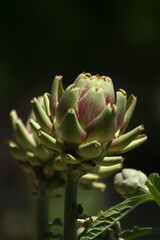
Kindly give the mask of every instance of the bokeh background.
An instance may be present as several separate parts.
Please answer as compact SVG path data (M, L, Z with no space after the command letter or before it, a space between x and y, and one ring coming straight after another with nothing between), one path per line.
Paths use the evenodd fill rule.
M143 123L149 139L144 145L125 155L126 160L124 166L140 169L147 174L154 172L160 172L159 142L160 124L160 6L160 0L123 1L113 0L86 1L82 0L73 1L51 0L42 1L32 0L24 1L16 0L14 1L2 1L0 9L0 115L1 122L0 137L0 238L6 240L26 240L33 239L33 232L34 221L33 216L32 189L27 177L15 163L9 154L5 145L6 140L12 138L9 111L15 107L25 122L30 109L30 98L49 92L55 74L60 74L64 76L63 83L65 87L75 79L77 75L83 71L110 76L114 81L115 90L122 88L126 90L128 94L134 93L139 98L129 129ZM155 203L149 203L139 207L122 221L122 227L131 227L136 224L140 226L160 226L160 210ZM112 185L113 177L107 181L108 187L106 192L100 195L94 194L89 195L95 204L91 209L91 200L80 193L80 199L88 212L96 214L99 209L104 209L123 200L113 189ZM140 238L145 239L159 240L160 236L156 236ZM57 208L62 201L58 200L56 204ZM60 213L64 209L60 207Z

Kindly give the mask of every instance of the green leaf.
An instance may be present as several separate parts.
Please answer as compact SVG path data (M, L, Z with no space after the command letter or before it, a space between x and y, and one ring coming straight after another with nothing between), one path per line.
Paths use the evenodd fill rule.
M110 227L116 222L123 218L126 215L139 205L145 202L151 201L153 200L153 196L150 194L143 194L145 195L136 196L129 198L126 200L117 205L112 207L106 211L100 216L83 231L80 235L78 239L79 240L89 240L93 239Z
M120 237L124 238L125 240L129 240L134 239L138 237L151 234L156 233L160 233L160 228L156 228L150 227L141 228L137 226L136 225L133 229L125 230L120 234Z
M159 206L160 206L160 175L159 177L158 173L152 173L148 178L147 182L146 180L146 185L149 189L149 190L152 194L154 198L154 199Z

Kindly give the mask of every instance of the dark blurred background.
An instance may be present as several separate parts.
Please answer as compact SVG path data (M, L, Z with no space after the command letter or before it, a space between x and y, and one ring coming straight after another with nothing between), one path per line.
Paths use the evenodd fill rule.
M16 1L2 1L0 9L0 108L1 114L0 157L0 238L6 240L26 240L33 239L33 220L30 216L34 213L31 198L32 189L27 177L19 168L9 154L4 142L12 136L9 114L10 109L16 108L19 115L26 121L30 108L30 98L49 92L55 74L60 74L64 76L63 81L64 87L73 82L77 75L83 71L110 76L113 80L115 89L123 88L129 94L134 93L138 98L138 102L128 130L142 123L148 136L148 140L144 145L125 155L126 160L124 166L140 169L147 174L154 172L160 172L159 155L160 111L160 6L160 0L122 1L115 0L97 1L63 1L59 0L33 1ZM160 209L154 204L145 204L133 212L122 222L124 227L131 227L137 224L141 226L160 226ZM103 209L121 201L120 197L112 188L113 177L108 182L108 187L106 192L99 196L93 194L92 200L97 204L93 209L93 214L97 213L98 209ZM84 204L88 209L90 205L89 200L84 199ZM153 236L151 240L159 240L160 236Z

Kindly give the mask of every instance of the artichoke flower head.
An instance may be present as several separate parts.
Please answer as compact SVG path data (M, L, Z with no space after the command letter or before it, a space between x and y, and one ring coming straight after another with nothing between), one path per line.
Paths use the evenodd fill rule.
M118 171L122 166L123 158L117 155L128 151L142 144L147 139L145 134L140 135L144 128L142 124L126 134L123 134L130 120L136 104L136 97L132 94L127 100L127 95L125 91L121 89L116 93L116 99L112 81L109 77L96 75L92 75L88 73L81 73L76 79L73 84L69 85L64 92L62 85L62 76L56 76L52 84L51 94L45 102L46 110L44 111L40 106L36 98L31 101L34 112L38 123L40 124L41 128L38 132L38 136L40 140L48 150L51 150L55 153L59 154L64 161L68 164L80 164L89 168L97 165L97 171L104 172L109 169L113 172L113 165Z

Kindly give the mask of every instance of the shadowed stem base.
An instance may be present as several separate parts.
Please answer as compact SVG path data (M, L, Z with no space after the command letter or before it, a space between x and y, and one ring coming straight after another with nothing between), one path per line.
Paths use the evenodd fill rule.
M49 190L45 186L41 184L39 187L39 190L38 195L36 199L35 205L36 215L36 224L37 236L37 240L41 236L43 232L45 232L47 226L49 221L49 210L50 194Z
M65 191L65 203L64 222L64 240L75 240L77 239L76 222L75 212L73 208L77 202L77 198L78 188L80 176L80 171L71 165L68 165L67 171Z

